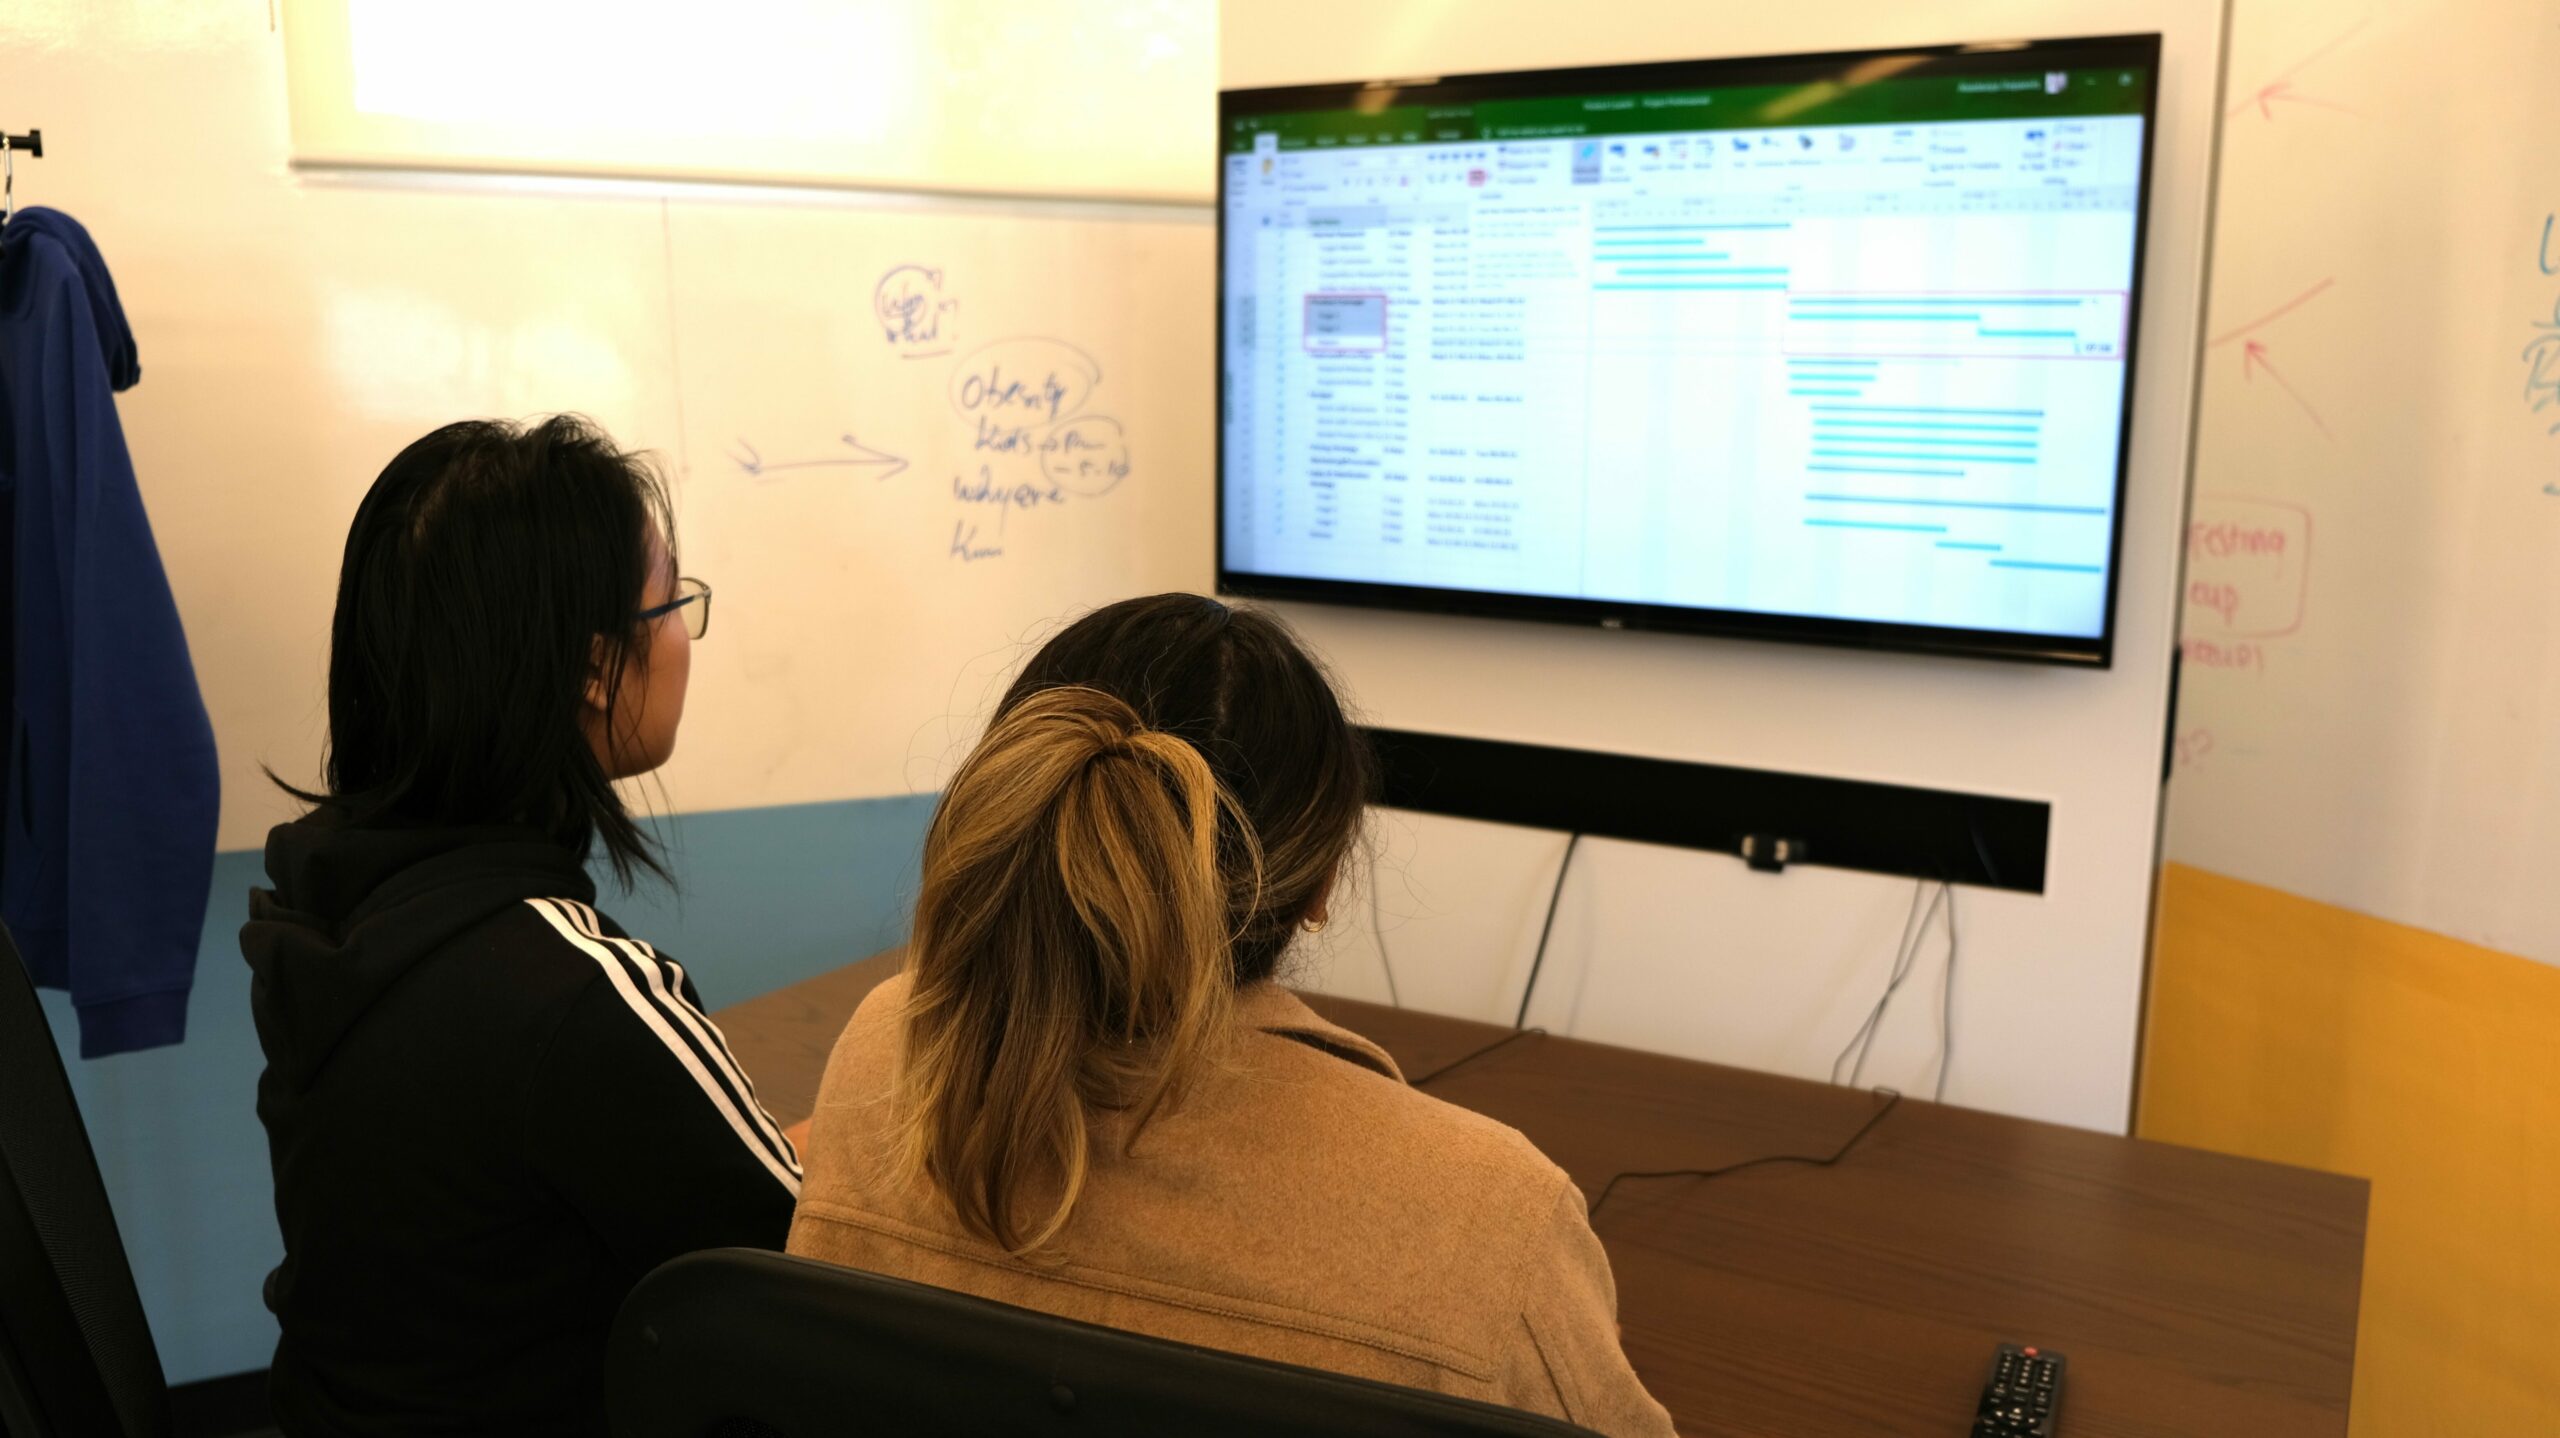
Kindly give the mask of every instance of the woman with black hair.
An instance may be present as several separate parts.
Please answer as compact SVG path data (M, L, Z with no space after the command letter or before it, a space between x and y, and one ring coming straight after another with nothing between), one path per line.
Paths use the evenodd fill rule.
M429 433L392 459L358 509L345 551L332 632L325 781L306 816L274 829L242 939L265 1060L257 1108L268 1131L285 1255L265 1289L282 1329L271 1378L278 1421L288 1435L604 1433L604 1340L618 1305L639 1277L671 1256L716 1245L782 1246L800 1182L799 1163L676 964L595 911L587 861L598 847L619 879L666 870L613 787L666 761L683 711L691 642L708 630L709 588L677 575L670 504L656 474L585 421L565 416L528 426L467 421Z

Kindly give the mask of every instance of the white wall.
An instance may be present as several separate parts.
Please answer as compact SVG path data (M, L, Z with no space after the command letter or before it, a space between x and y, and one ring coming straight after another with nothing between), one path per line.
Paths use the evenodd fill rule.
M2553 584L2560 445L2560 147L2553 144L2551 76L2560 72L2560 24L2549 0L2475 0L2455 10L2426 0L2386 0L2351 10L2305 2L2250 5L2234 54L2213 313L2196 473L2198 525L2261 537L2255 553L2207 543L2191 556L2180 770L2167 850L2173 860L2558 965L2560 918L2549 877L2560 858L2560 594ZM2287 87L2262 108L2238 102L2279 81Z
M2151 31L2166 37L2114 670L2098 673L1298 606L1291 615L1329 655L1378 724L2041 799L2054 807L2046 894L1962 890L1951 1101L2120 1132L2128 1121L2155 852L2224 16L2219 0L1968 0L1919 8L1830 0L1757 7L1656 3L1561 8L1531 0L1442 0L1385 7L1348 0L1231 0L1222 8L1222 83L1230 87L1726 55ZM1530 1018L1598 1039L1820 1077L1882 986L1913 884L1878 876L1800 869L1772 878L1726 858L1586 841ZM1405 1001L1507 1022L1518 1000L1562 837L1402 814L1387 817L1379 896ZM1906 986L1867 1078L1925 1092L1933 1074L1942 936ZM1315 979L1342 992L1386 996L1363 905L1354 902Z

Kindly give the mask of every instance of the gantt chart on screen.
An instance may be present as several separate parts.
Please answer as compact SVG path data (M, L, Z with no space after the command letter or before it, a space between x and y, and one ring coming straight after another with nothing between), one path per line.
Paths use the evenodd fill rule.
M1895 123L1707 128L1720 93L1535 102L1539 113L1508 125L1454 111L1262 116L1234 124L1225 171L1224 564L1247 573L2082 637L2104 630L2122 441L2143 142L2139 113L1960 118L1973 90L2133 84L2114 72L1943 82L1955 117ZM1656 129L1538 135L1567 107Z

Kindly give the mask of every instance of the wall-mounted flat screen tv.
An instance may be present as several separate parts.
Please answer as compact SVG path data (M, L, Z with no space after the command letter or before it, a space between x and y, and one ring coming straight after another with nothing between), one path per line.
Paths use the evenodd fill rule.
M2105 665L2111 649L2159 37L2137 36L1581 69L1227 92L1220 98L1218 572L1225 593Z

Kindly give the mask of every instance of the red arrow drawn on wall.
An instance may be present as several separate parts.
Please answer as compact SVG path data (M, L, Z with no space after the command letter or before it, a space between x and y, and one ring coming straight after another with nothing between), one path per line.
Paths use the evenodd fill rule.
M2348 106L2310 96L2294 93L2290 81L2279 80L2261 87L2250 101L2244 102L2243 109L2254 105L2265 118L2271 121L2275 118L2274 105L2279 102L2311 106L2362 118L2362 113Z
M2296 93L2292 89L2292 78L2360 33L2370 23L2369 18L2358 22L2273 78L2226 113L2237 116L2254 107L2271 123L2275 117L2275 105L2279 102L2304 105L2332 110L2361 118L2361 113L2345 105Z
M2277 371L2268 358L2268 347L2261 341L2251 339L2244 342L2244 378L2254 382L2255 373L2262 369L2299 405L2325 437L2334 437L2329 428L2309 402Z
M2212 338L2207 347L2220 347L2238 341L2243 343L2243 378L2254 382L2257 371L2263 369L2304 411L2325 436L2334 437L2315 409L2272 365L2266 343L2249 336L2322 295L2335 283L2334 277L2326 277L2277 306Z
M2280 305L2211 339L2208 347L2219 347L2267 325L2320 295L2335 283L2333 276L2323 279Z

